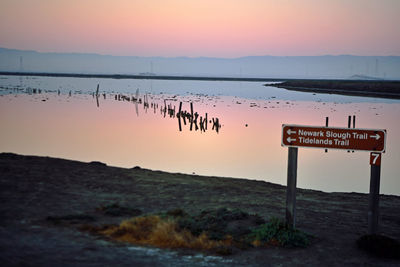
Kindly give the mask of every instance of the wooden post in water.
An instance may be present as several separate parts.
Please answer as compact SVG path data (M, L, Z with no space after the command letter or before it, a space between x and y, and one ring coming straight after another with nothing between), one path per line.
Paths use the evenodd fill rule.
M348 118L348 128L351 128L351 115L349 115Z
M190 124L190 131L192 131L194 117L193 112L193 104L191 101L190 105L191 109Z
M355 120L356 116L354 114L353 116L353 128L355 128ZM351 152L354 153L354 150Z
M381 166L379 165L371 165L371 170L369 199L368 218L368 234L377 234L378 230L379 218L379 200L380 180L380 176Z
M179 130L180 131L182 131L181 118L182 117L178 116Z
M326 117L326 125L324 126L328 127L329 121L329 117ZM325 149L325 153L329 152L328 151L328 149Z
M297 168L298 148L296 147L288 147L288 166L287 179L286 202L286 224L290 227L295 228L296 206L296 194L297 172Z
M351 128L351 115L349 115L348 118L348 128ZM350 150L346 151L349 153L350 153Z

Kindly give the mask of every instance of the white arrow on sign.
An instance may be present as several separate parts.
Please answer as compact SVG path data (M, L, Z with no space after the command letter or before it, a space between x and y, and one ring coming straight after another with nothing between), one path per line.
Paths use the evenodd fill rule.
M380 139L380 135L378 134L374 135L370 135L371 138L376 138L374 139L378 140Z
M289 137L288 136L287 140L289 143L293 141L293 142L297 140L295 139L293 139Z
M290 130L292 129L288 129L287 132L288 135L290 135L293 133L294 134L297 132L295 131Z

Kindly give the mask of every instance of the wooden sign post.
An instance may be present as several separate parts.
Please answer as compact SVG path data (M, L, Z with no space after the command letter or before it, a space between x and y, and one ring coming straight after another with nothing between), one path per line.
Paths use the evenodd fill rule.
M295 227L296 186L297 180L297 169L298 147L304 147L330 149L353 150L370 151L371 178L370 183L369 205L368 216L368 234L376 234L378 230L379 206L379 192L380 178L381 152L385 152L386 134L386 130L352 128L326 127L295 125L288 125L282 124L282 146L288 147L288 164L287 183L286 206L286 223L288 226Z
M375 234L378 232L379 210L379 200L380 180L381 160L382 154L378 153L370 152L370 162L371 168L370 177L370 189L369 198L368 221L368 234Z
M298 147L289 147L288 152L288 164L287 181L286 204L286 222L289 226L293 228L295 227L296 195L297 173L297 165Z

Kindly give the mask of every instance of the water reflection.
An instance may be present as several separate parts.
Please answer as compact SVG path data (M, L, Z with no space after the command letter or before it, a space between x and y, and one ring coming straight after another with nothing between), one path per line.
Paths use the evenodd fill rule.
M187 83L175 83L176 90L163 90L162 84L155 82L152 89L159 93L150 92L141 86L119 91L115 89L120 81L108 82L109 87L102 83L97 94L98 81L73 79L62 84L62 89L53 79L49 85L40 79L30 80L24 79L23 87L18 87L18 80L11 86L9 80L0 80L1 87L13 87L0 92L0 151L34 155L50 156L85 161L98 160L114 166L130 167L138 165L145 168L177 172L256 179L282 184L286 184L287 158L287 149L281 146L281 125L285 123L324 126L329 116L329 126L348 127L348 115L356 115L357 128L388 129L387 148L382 160L381 193L400 194L400 182L398 178L400 157L400 127L398 120L400 113L400 101L391 101L367 98L360 102L352 97L340 101L334 96L304 96L300 99L312 98L308 101L293 100L299 93L282 96L259 85L260 98L246 98L235 95L223 95L204 93L206 89L198 91L195 83L193 91L185 92ZM369 180L369 153L338 151L333 150L299 149L298 172L298 187L329 191L368 192ZM222 84L218 82L208 82L201 85L208 88L218 88ZM242 90L255 90L255 86L242 83ZM222 128L212 130L217 117ZM222 85L229 87L232 83ZM197 112L197 128L195 121Z
M135 96L120 94L114 94L114 100L130 103L134 103L135 107L136 115L139 116L139 105L142 105L146 114L149 109L155 114L159 111L164 118L169 117L167 118L177 119L179 131L182 131L182 126L188 126L191 131L198 131L205 132L209 129L207 124L211 125L213 131L219 132L222 126L218 117L213 117L209 118L207 112L203 115L201 115L197 112L194 111L193 102L190 102L190 112L182 108L182 101L179 102L179 108L177 111L176 108L177 97L176 95L171 98L166 98L162 99L162 104L152 101L155 97L147 94L143 95L143 99L139 97L139 89L137 88ZM98 87L96 93L92 94L96 101L97 107L100 107L99 102L99 94ZM103 93L104 101L107 94Z

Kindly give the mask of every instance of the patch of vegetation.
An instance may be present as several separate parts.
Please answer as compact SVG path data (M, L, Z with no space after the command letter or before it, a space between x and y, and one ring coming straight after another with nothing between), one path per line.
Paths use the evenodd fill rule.
M211 240L205 233L195 236L185 229L180 229L175 221L170 219L163 219L159 216L153 216L134 217L133 219L122 221L120 225L115 225L97 228L97 233L103 235L107 236L115 240L137 244L144 245L151 245L163 248L186 248L204 250L216 250L222 247L230 247L232 242L229 238L219 241ZM95 226L89 230L96 232Z
M99 234L110 238L119 241L142 245L150 245L165 248L187 248L213 252L221 255L227 255L232 254L234 248L244 249L253 246L272 245L290 247L306 247L309 243L308 235L298 230L288 228L280 221L276 219L272 219L267 223L258 215L252 215L236 209L232 210L222 208L220 209L203 211L196 215L191 215L180 209L174 209L160 215L150 215L137 217L122 221L119 225L92 226L87 225L80 230L88 231L95 234Z
M95 218L92 216L84 214L72 214L74 215L56 216L48 216L46 219L46 220L55 224L75 224L91 222L95 221Z
M214 210L202 211L199 215L182 217L178 219L178 224L180 228L189 230L193 235L199 235L204 232L213 240L223 240L227 235L232 236L235 241L242 241L247 235L251 233L251 228L255 227L264 223L265 221L258 215L251 215L237 209L233 210L229 210L225 208L219 208L221 209Z
M381 235L364 235L357 240L357 244L359 248L365 251L369 254L377 257L386 258L400 259L400 242L392 238Z
M305 233L297 229L293 229L280 220L276 218L272 218L268 223L261 225L253 230L250 237L253 240L252 243L255 246L266 246L271 245L275 246L292 247L306 247L310 244L309 236Z
M122 206L116 203L112 203L114 204L104 205L106 206L101 206L95 210L103 212L105 215L110 216L118 217L119 216L132 216L132 217L140 215L143 212L139 209Z

